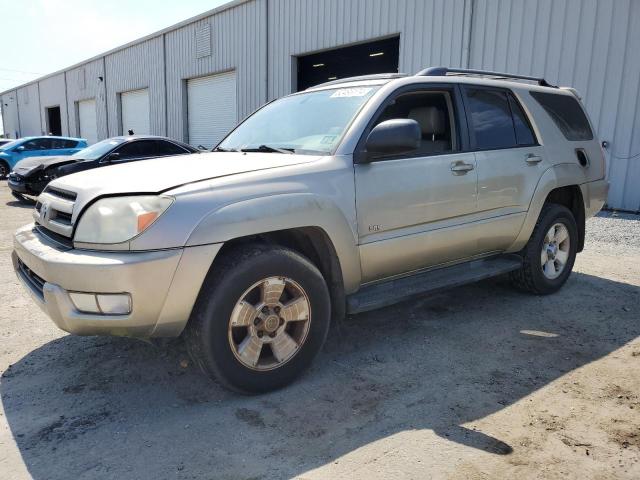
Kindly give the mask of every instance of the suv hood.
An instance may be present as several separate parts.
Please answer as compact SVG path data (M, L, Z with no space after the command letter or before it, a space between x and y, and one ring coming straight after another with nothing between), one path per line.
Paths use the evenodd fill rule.
M15 164L14 170L18 173L23 173L33 168L38 166L42 166L46 167L61 163L67 162L71 160L75 160L76 158L68 155L66 156L43 156L29 157L19 161Z
M210 152L193 155L185 155L160 158L114 165L81 172L59 178L51 182L49 186L77 193L77 203L85 203L99 196L106 195L134 193L159 193L186 184L236 174L311 162L319 158L319 156L271 153Z

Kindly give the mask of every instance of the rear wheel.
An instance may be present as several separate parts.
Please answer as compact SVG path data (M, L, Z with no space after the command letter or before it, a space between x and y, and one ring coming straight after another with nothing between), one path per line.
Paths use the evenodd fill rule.
M257 393L279 388L289 383L307 368L320 349L327 335L330 318L330 299L326 284L319 270L309 260L295 252L284 248L254 245L227 253L215 263L203 286L192 316L185 332L187 347L194 361L209 375L231 389L245 393Z
M548 204L544 206L530 239L523 251L523 264L522 268L511 273L510 277L514 285L522 290L537 294L549 294L558 291L568 278L573 267L576 255L578 242L578 233L576 223L571 211L562 205Z

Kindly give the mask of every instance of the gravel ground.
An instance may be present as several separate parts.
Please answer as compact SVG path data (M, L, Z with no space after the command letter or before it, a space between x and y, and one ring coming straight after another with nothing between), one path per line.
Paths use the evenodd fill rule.
M586 249L578 258L573 275L560 293L544 298L517 293L499 278L349 318L332 327L326 346L309 373L287 389L254 398L234 395L213 384L192 367L179 341L162 350L140 341L116 338L70 336L56 329L29 299L12 272L10 258L12 231L30 220L30 210L13 203L3 181L0 190L0 479L155 479L390 478L444 478L463 479L522 478L554 479L559 478L640 478L640 220L639 216L605 214L589 221Z

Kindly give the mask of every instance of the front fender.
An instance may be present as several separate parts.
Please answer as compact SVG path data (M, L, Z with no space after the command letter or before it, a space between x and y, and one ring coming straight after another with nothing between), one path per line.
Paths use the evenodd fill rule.
M224 206L210 213L198 224L189 237L186 244L188 246L227 242L236 238L282 230L307 227L317 227L322 229L332 241L342 269L344 286L347 293L353 292L359 287L361 278L360 261L355 233L344 214L335 203L324 197L310 193L288 193L250 199Z
M544 172L539 181L529 206L528 211L520 231L515 241L507 250L507 252L518 252L526 245L533 231L545 201L550 192L555 189L560 187L572 185L578 185L587 181L584 170L581 166L571 163L554 164Z

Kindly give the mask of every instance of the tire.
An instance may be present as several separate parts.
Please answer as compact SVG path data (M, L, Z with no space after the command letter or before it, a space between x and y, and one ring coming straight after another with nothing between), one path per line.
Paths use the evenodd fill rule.
M523 265L521 269L511 272L510 279L513 285L520 290L540 295L546 295L558 291L564 284L571 273L576 257L578 241L578 230L573 214L569 209L561 205L548 203L544 205L529 241L521 253L523 257ZM568 241L568 245L564 242L548 242L552 226L557 234L556 240L566 233ZM551 243L551 249L547 248L543 251L543 247ZM560 270L560 262L563 266Z
M287 385L307 369L322 347L329 329L331 304L327 285L318 268L307 259L294 251L278 246L248 245L228 252L216 260L204 282L184 335L188 351L194 362L209 376L228 388L246 394L254 394L277 389ZM252 349L242 347L263 341L257 361ZM295 300L301 306L298 320L293 321L292 304ZM275 285L275 292L266 306L264 292ZM277 301L273 301L282 283L286 283ZM294 348L285 340L287 336L298 345ZM279 323L275 331L269 330Z
M9 165L5 162L4 161L0 161L0 180L6 179L9 175L10 171Z

